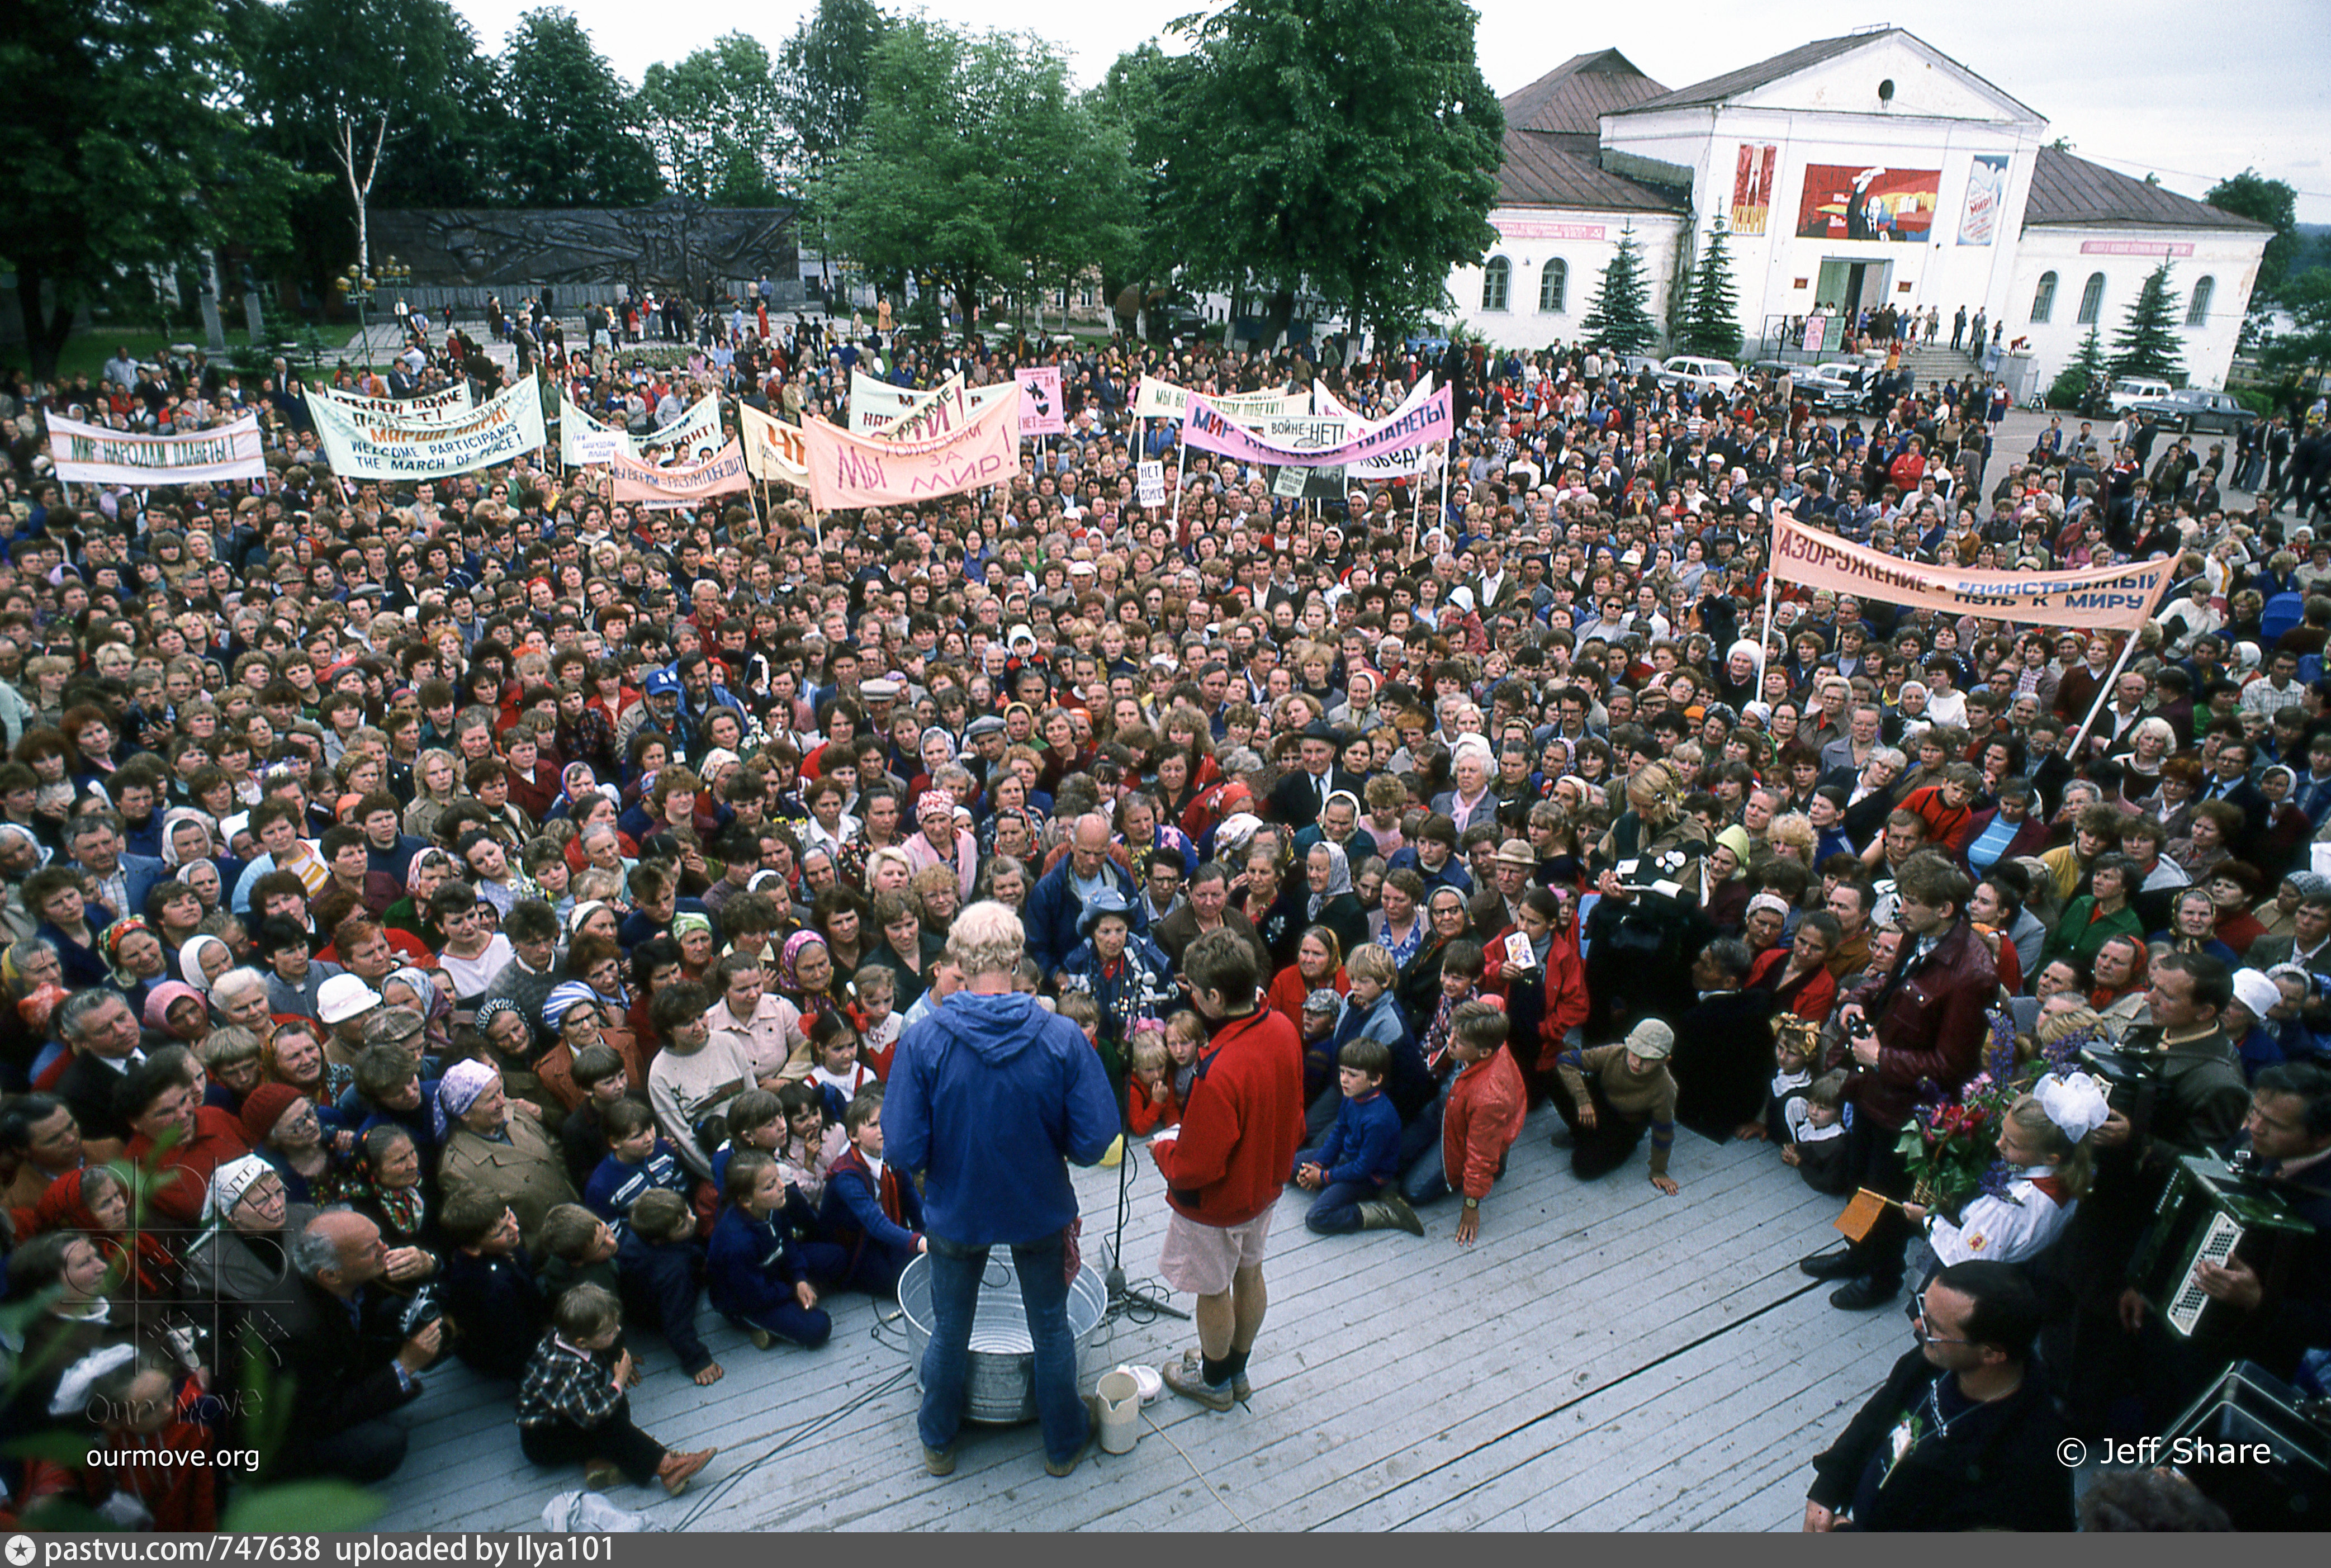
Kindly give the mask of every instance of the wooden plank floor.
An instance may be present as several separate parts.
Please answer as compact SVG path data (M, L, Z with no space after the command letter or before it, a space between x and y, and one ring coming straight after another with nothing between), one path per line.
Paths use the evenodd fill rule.
M821 1351L758 1351L707 1312L707 1337L728 1376L701 1391L681 1377L661 1341L643 1335L648 1378L633 1401L641 1425L671 1445L722 1450L685 1498L622 1487L609 1496L666 1529L1760 1530L1795 1527L1812 1459L1910 1343L1898 1310L1847 1316L1793 1264L1831 1240L1838 1201L1815 1195L1763 1145L1716 1145L1680 1133L1672 1167L1684 1195L1665 1200L1643 1180L1641 1160L1596 1183L1580 1184L1547 1141L1551 1112L1532 1120L1471 1250L1453 1247L1454 1202L1426 1212L1427 1235L1312 1236L1300 1225L1304 1193L1282 1198L1270 1241L1270 1312L1253 1366L1251 1405L1218 1416L1167 1395L1147 1411L1133 1453L1095 1457L1067 1483L1044 1476L1036 1428L967 1429L952 1478L925 1475L915 1435L916 1392L896 1307L855 1295L832 1299L836 1332ZM525 1529L580 1473L538 1471L519 1454L508 1392L450 1366L408 1411L414 1449L383 1496L382 1529ZM1089 1378L1121 1361L1160 1362L1195 1341L1187 1323L1121 1319L1087 1358ZM1138 1159L1130 1175L1124 1257L1137 1284L1154 1269L1166 1212L1153 1166ZM1117 1173L1078 1172L1088 1259L1100 1259L1118 1212Z

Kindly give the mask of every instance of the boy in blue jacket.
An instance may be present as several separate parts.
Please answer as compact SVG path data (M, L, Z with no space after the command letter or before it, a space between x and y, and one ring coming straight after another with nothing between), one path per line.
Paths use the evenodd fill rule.
M785 1217L785 1181L775 1161L764 1152L747 1149L732 1154L724 1179L725 1205L710 1240L707 1265L707 1290L713 1307L744 1329L757 1348L766 1350L777 1337L810 1349L823 1345L830 1335L832 1325L810 1278L813 1273L831 1278L840 1275L844 1258L840 1249L825 1243L795 1243Z
M705 1266L705 1250L695 1240L696 1217L688 1201L677 1193L660 1189L644 1193L632 1207L615 1254L618 1290L627 1321L661 1330L688 1375L699 1386L708 1386L723 1377L725 1372L704 1345L694 1323Z
M519 1380L551 1315L521 1246L519 1222L506 1201L473 1191L463 1191L449 1199L440 1224L450 1243L438 1282L444 1312L454 1332L454 1347L461 1359L480 1373L514 1382Z
M623 1098L603 1109L601 1120L611 1150L592 1175L584 1193L585 1204L602 1218L622 1229L622 1220L639 1198L652 1190L669 1190L687 1195L691 1177L674 1149L660 1136L652 1108L641 1102Z
M1423 1226L1399 1193L1401 1119L1381 1087L1391 1066L1391 1050L1382 1042L1364 1036L1347 1041L1338 1051L1338 1080L1342 1097L1335 1125L1326 1140L1308 1158L1299 1154L1293 1178L1298 1186L1319 1195L1305 1216L1308 1228L1319 1235L1396 1227L1421 1237Z
M883 1091L877 1086L861 1091L849 1105L843 1119L852 1146L835 1161L829 1173L820 1220L822 1232L832 1237L849 1258L844 1280L878 1297L895 1296L899 1278L910 1259L927 1248L921 1197L909 1179L886 1163L881 1119Z

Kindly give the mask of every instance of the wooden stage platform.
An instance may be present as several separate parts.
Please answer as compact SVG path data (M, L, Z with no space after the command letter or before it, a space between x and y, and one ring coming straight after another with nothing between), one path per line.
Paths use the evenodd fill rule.
M1847 1316L1793 1267L1798 1257L1832 1242L1840 1201L1814 1193L1763 1144L1713 1145L1679 1130L1672 1166L1683 1193L1665 1199L1645 1181L1643 1160L1584 1185L1547 1139L1556 1117L1534 1115L1470 1250L1454 1246L1455 1201L1423 1212L1428 1233L1314 1237L1301 1226L1305 1193L1281 1198L1267 1264L1270 1312L1252 1364L1251 1405L1215 1415L1166 1392L1146 1413L1137 1447L1126 1456L1094 1455L1067 1481L1046 1476L1036 1428L967 1428L956 1473L941 1480L924 1473L913 1423L917 1397L896 1307L855 1294L830 1299L836 1332L821 1351L756 1350L707 1310L708 1339L728 1375L708 1390L690 1383L658 1337L638 1335L648 1377L633 1400L639 1424L671 1446L722 1450L683 1498L620 1485L607 1497L669 1530L1776 1530L1797 1526L1812 1456L1841 1429L1911 1339L1900 1308ZM524 1460L511 1420L512 1393L449 1363L407 1411L414 1451L382 1495L381 1529L537 1529L550 1497L580 1485L580 1471L542 1472ZM1166 1210L1154 1166L1136 1156L1124 1255L1137 1286L1154 1270ZM1196 1339L1186 1322L1118 1320L1087 1367L1173 1358ZM1088 1259L1101 1259L1117 1212L1117 1173L1078 1172Z

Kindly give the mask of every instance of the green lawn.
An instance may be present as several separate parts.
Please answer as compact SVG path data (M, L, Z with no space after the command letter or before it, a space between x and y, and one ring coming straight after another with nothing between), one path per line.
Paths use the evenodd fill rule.
M65 377L85 373L94 380L119 347L126 346L139 361L155 360L171 343L204 344L201 328L195 326L169 334L147 328L104 328L69 338L60 354L59 375ZM328 356L341 353L355 336L345 325L335 324L319 332ZM226 330L227 351L213 357L224 366L248 346L249 335L245 328L236 326ZM305 325L294 325L291 333L295 345L305 342Z

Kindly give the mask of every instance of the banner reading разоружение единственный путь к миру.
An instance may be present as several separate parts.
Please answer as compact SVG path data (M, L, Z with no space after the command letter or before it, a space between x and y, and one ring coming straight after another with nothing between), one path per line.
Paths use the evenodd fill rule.
M1782 515L1775 518L1772 568L1779 582L1824 589L1865 599L2016 622L2094 629L2130 630L2145 622L2177 569L2174 560L2158 559L2079 571L2042 573L1968 570L1908 560L1859 546Z

